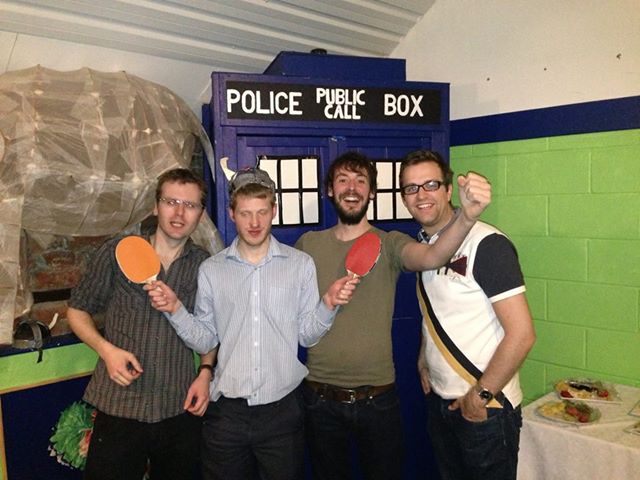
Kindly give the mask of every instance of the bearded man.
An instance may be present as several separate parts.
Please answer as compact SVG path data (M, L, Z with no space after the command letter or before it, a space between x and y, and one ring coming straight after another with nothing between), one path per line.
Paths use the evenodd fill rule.
M401 271L422 271L440 267L449 260L490 200L490 186L484 177L474 174L459 177L461 212L434 245L420 244L401 232L386 232L372 226L366 217L369 202L375 198L377 173L375 165L365 156L357 152L347 152L334 160L329 169L325 186L338 215L338 223L333 227L322 231L308 232L301 236L295 246L312 256L316 264L319 289L324 292L334 279L343 275L346 254L357 238L370 231L380 237L382 245L380 256L375 267L360 283L349 304L341 306L335 317L333 326L318 343L308 349L307 367L310 372L302 386L306 408L305 433L310 450L314 478L318 480L347 480L351 478L350 445L352 439L358 448L361 470L366 480L392 480L401 478L403 469L404 437L399 401L395 387L395 371L393 363L391 329L397 279Z

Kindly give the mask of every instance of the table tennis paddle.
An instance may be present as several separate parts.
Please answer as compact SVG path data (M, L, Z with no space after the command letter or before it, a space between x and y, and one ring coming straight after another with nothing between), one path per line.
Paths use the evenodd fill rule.
M362 277L366 275L373 269L377 262L381 252L381 240L377 235L371 232L367 232L356 240L349 250L345 260L345 267L348 273L356 277Z
M118 242L115 251L116 260L123 274L132 282L140 284L149 283L156 280L161 268L160 260L152 245L148 241L141 237L137 236L127 236Z

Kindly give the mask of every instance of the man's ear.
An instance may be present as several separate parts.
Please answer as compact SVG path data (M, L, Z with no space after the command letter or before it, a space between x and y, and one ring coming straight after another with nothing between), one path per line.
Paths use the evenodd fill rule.
M233 222L235 225L235 217L233 209L229 207L228 209L228 213L229 217Z

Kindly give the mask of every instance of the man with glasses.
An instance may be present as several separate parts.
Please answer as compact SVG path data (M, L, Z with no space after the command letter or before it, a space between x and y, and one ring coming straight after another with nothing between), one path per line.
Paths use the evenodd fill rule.
M522 392L519 385L518 370L535 341L535 334L525 295L525 287L515 248L502 232L484 222L477 222L447 264L441 268L423 271L419 276L419 298L424 317L422 342L418 365L422 387L427 397L429 417L428 427L442 479L515 479L520 431ZM453 171L437 153L424 150L411 153L402 162L399 174L403 203L422 228L419 237L423 244L433 244L454 222L457 211L451 205Z
M83 398L98 409L85 470L85 478L89 480L141 480L149 464L151 479L191 480L198 457L200 433L200 419L208 404L213 354L202 355L201 365L196 376L193 352L178 336L163 316L149 305L148 296L141 285L130 282L120 270L114 254L120 237L108 241L100 248L84 276L72 293L67 314L70 325L75 334L99 355L98 363ZM186 308L193 311L196 291L198 266L209 256L205 250L195 245L189 237L196 227L202 214L206 190L204 182L187 169L174 169L164 173L158 179L154 214L157 218L157 228L148 238L160 258L162 266L159 277L179 293ZM105 315L104 334L97 329L93 316L101 313Z
M317 266L319 288L323 291L337 275L343 272L346 254L357 238L370 231L381 237L382 249L376 266L359 284L351 302L338 311L332 329L315 345L308 349L307 365L309 372L303 390L306 406L306 435L310 450L314 479L319 480L347 480L352 478L350 462L350 443L354 440L365 479L393 480L402 478L403 467L404 437L399 403L395 388L395 373L392 355L391 327L397 279L402 270L418 271L443 265L455 251L490 200L490 187L483 177L473 174L459 180L462 210L444 236L433 246L420 244L401 232L385 232L372 226L366 218L369 202L375 197L377 172L374 163L358 152L347 152L336 159L329 168L325 187L338 215L338 223L330 229L304 233L295 245L313 257Z

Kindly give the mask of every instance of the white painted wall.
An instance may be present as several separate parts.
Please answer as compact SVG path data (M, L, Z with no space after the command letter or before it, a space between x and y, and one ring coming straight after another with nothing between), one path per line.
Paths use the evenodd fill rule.
M451 84L451 118L456 119L590 101L640 95L640 0L437 0L424 17L405 38L391 56L407 59L407 80L447 82Z
M407 59L407 79L419 81L439 81L451 83L451 119L459 119L543 107L636 95L640 95L640 0L436 0L425 16L407 36L390 56ZM86 67L104 71L125 71L168 87L181 97L200 118L201 104L210 101L209 76L215 67L111 49L0 31L0 73L30 67L36 64L63 71Z
M84 67L106 72L123 71L162 85L170 89L184 100L199 118L201 118L201 105L211 99L210 75L214 68L204 65L89 45L15 33L0 31L0 73L27 68L39 64L44 67L62 71L75 70Z

